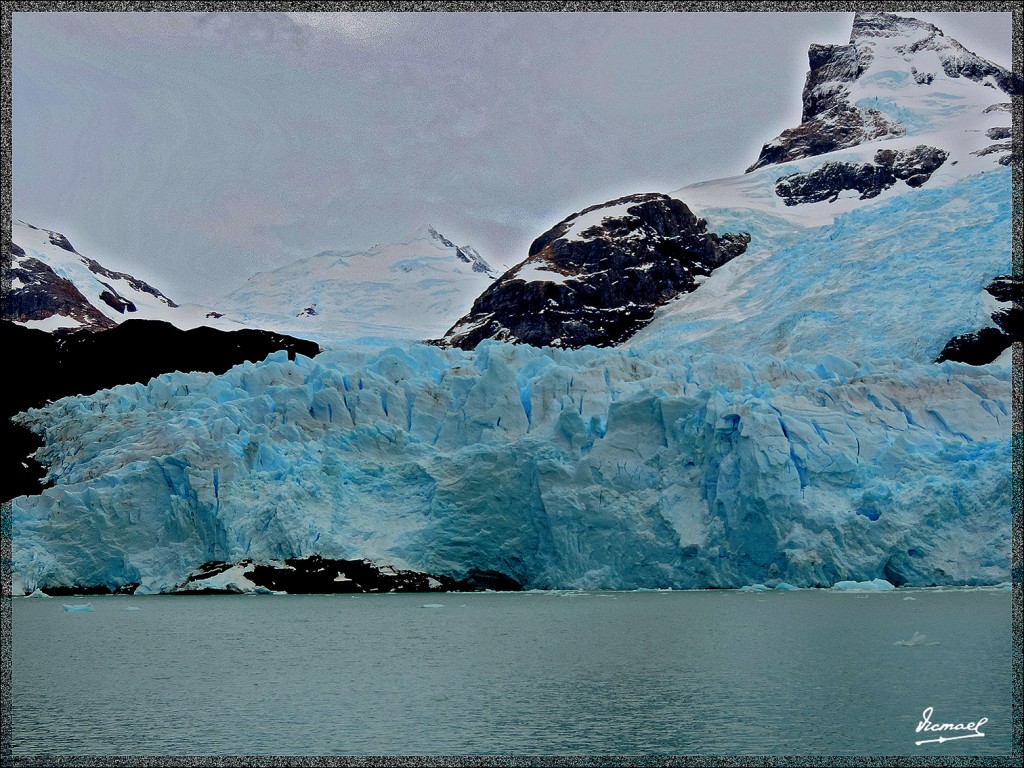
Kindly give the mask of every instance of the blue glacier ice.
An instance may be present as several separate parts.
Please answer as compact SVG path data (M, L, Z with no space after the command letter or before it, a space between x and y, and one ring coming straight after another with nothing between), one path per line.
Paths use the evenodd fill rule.
M731 353L746 359L768 354L785 359L807 349L820 356L825 350L853 361L899 358L922 362L935 359L950 338L991 324L983 299L985 286L995 275L1011 273L1011 243L1010 170L1002 169L965 179L959 183L895 195L837 216L833 224L811 229L764 214L754 216L746 209L712 208L702 212L721 231L749 230L753 237L746 253L713 273L697 292L681 296L629 342L640 349L685 345L690 349Z
M842 216L832 226L801 232L763 225L743 263L668 308L628 348L557 350L485 342L474 353L406 343L387 349L341 348L289 362L283 352L217 375L176 373L82 397L65 398L21 418L46 439L41 453L55 487L13 502L15 593L56 584L118 586L138 582L142 593L169 590L205 561L273 560L310 555L375 561L460 578L474 568L501 571L531 588L664 588L725 587L784 582L797 588L879 580L897 584L994 584L1009 579L1011 508L1011 366L1008 352L987 367L930 362L947 338L984 322L984 281L1011 268L1009 170L969 179L953 187L903 195ZM721 299L720 315L685 309L707 288Z

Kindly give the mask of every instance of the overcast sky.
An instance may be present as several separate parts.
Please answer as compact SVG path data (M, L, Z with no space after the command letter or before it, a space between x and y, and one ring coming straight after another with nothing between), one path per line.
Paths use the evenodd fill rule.
M691 182L743 173L764 142L797 123L809 43L847 43L853 13L781 14L223 14L15 13L13 28L13 196L15 217L66 234L80 252L146 279L178 301L215 300L254 273L327 249L359 248L394 241L426 222L495 263L521 261L532 239L572 211L624 193L671 190ZM1003 66L1010 67L1011 14L920 14L969 48Z

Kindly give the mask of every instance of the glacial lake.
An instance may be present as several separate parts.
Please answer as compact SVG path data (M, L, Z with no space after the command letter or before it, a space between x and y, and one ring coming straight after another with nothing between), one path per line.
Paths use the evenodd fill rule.
M583 592L306 596L182 596L13 599L13 755L116 755L539 755L1009 755L1011 744L1011 594L1007 589L900 590L885 593L787 592ZM917 746L914 741L956 734L914 732L928 706L934 723L968 723L987 717L982 736ZM92 612L66 612L62 606L89 602Z

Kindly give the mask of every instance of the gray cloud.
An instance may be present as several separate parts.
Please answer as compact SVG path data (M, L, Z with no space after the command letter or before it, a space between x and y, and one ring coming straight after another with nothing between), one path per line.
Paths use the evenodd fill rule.
M396 239L427 221L498 262L518 261L532 238L571 211L625 192L673 189L685 183L743 172L765 140L798 121L807 47L811 42L844 42L853 14L357 14L306 16L295 14L33 14L14 14L14 215L66 233L83 252L132 270L183 301L225 294L253 272L328 248L360 247ZM924 14L962 42L1005 66L1009 58L1009 14Z

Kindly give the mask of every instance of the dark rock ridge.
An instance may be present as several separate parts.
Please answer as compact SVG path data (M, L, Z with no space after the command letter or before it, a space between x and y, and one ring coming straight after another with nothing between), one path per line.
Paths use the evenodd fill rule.
M927 22L885 13L856 13L849 45L812 45L808 51L809 69L803 90L801 125L784 131L763 147L758 158L746 171L855 146L877 139L900 136L906 133L905 127L875 109L858 107L850 101L850 84L860 78L874 59L873 48L878 38L908 38L908 44L893 46L897 54L908 55L923 50L935 51L946 77L961 77L980 82L991 79L1002 92L1015 96L1024 92L1020 76L977 56ZM919 87L931 87L935 74L911 68L911 74Z
M495 270L483 259L475 249L469 246L456 246L452 241L441 234L430 225L427 229L430 236L436 239L447 247L454 248L456 252L456 256L459 260L472 265L472 271L487 274L494 274Z
M41 587L40 591L46 595L52 597L106 595L131 595L141 586L137 583L131 583L112 588L105 585L67 585L57 584Z
M948 157L947 151L924 145L920 145L913 149L900 152L893 150L880 150L875 154L874 163L861 164L842 162L827 163L808 173L794 173L777 179L775 190L788 206L824 201L835 202L843 191L854 190L860 193L860 199L873 198L899 181L904 181L909 187L921 187Z
M272 332L249 329L227 332L204 327L183 331L166 322L131 319L102 333L83 331L61 336L27 328L7 321L0 321L4 348L8 365L0 416L0 437L5 447L3 471L3 501L22 495L38 494L42 489L43 468L28 458L41 445L40 438L9 419L17 413L69 395L88 394L120 384L143 383L160 374L175 371L206 371L218 374L239 363L262 360L274 351L286 350L292 360L297 352L312 357L320 352L315 343Z
M265 590L293 594L321 594L430 592L519 591L523 585L506 575L494 571L471 570L467 576L458 579L442 574L430 574L409 570L397 569L389 565L380 565L368 560L330 559L315 555L309 557L287 559L281 563L255 563L249 559L238 563L210 562L194 570L185 582L176 589L177 593L223 594L240 593L242 589L212 588L197 583L222 573L236 566L242 566L245 579Z
M994 143L972 153L972 155L982 157L994 154L1000 154L996 160L1000 165L1007 166L1017 163L1019 156L1017 151L1015 142L1012 140Z
M110 270L104 267L93 259L78 254L91 271L99 276L114 280L124 280L135 290L147 293L153 296L169 307L174 308L179 306L157 289L145 282L134 277L127 273ZM109 285L106 286L112 290Z
M0 304L0 318L20 322L45 319L55 315L65 316L79 322L78 330L103 331L117 324L95 307L74 283L59 275L46 263L28 256L23 248L13 241L10 244L10 272L12 283L16 280L18 285L5 293ZM109 270L98 262L77 252L65 235L26 224L29 228L46 233L51 244L77 256L86 267L99 278L105 289L98 298L121 314L137 312L135 304L118 292L111 282L123 281L136 291L148 293L170 308L179 306L151 285L126 273Z
M1024 281L1011 275L1004 275L996 278L986 287L986 291L998 301L1011 305L992 312L991 318L994 325L954 337L945 346L935 362L951 360L972 365L982 365L990 363L1000 356L1012 343L1024 342Z
M751 238L746 233L718 235L707 231L707 222L695 216L683 202L658 192L627 196L572 214L533 242L527 259L504 274L478 297L469 313L451 328L439 343L470 349L487 339L542 346L577 348L585 345L608 346L623 342L650 321L658 307L698 286L699 279L744 251ZM599 212L609 210L602 219Z

